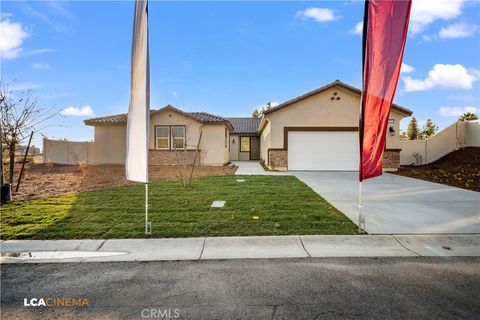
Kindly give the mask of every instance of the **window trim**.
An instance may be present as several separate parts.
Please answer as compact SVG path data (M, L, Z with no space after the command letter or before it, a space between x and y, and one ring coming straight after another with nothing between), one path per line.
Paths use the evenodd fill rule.
M166 125L156 125L155 128L155 149L158 150L170 150L170 126ZM167 128L168 130L168 132L167 137L159 137L157 134L157 129L159 128ZM168 147L166 148L160 148L158 143L158 139L163 139L163 140L167 139Z
M176 150L182 150L186 149L186 126L184 125L172 125L170 126L171 140L171 149ZM180 138L178 137L174 137L173 132L173 128L183 128L184 135ZM174 144L174 140L176 139L182 139L182 146L181 148L177 147L175 149Z
M240 148L240 152L250 152L251 148L251 142L250 138L252 137L248 136L240 136L239 146ZM248 139L248 150L242 150L242 138L244 138Z
M154 127L155 141L155 150L185 150L186 148L186 135L187 131L186 129L186 125L155 125ZM168 128L168 148L160 148L158 145L158 141L159 137L157 135L157 128ZM174 139L172 128L177 128L180 127L184 129L184 133L183 137L181 137L183 142L182 144L182 148L175 148L174 145ZM164 137L160 139L166 139L166 137ZM174 138L176 139L181 139L178 137Z

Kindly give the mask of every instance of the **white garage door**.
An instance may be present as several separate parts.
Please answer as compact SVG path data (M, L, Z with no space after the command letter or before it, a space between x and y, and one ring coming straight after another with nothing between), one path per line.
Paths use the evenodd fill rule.
M288 170L314 170L337 171L357 171L359 164L359 147L358 132L346 131L306 131L300 132L290 131L288 134Z

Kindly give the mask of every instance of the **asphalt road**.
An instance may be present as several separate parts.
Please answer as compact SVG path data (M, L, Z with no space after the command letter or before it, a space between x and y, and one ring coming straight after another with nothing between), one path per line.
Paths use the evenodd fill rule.
M208 319L431 319L480 319L480 258L414 258L338 258L204 261L37 264L10 264L1 266L1 305L2 319ZM48 297L87 297L90 306L73 308L69 307L24 307L23 298L44 298Z

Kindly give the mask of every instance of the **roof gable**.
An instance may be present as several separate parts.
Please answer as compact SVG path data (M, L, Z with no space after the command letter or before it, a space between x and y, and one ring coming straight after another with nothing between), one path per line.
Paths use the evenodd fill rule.
M325 91L336 86L340 86L342 88L359 96L361 95L361 90L342 82L339 80L335 80L335 81L324 86L306 93L302 95L287 101L275 107L265 110L263 114L268 114L284 108L315 95ZM412 111L396 104L392 104L392 108L408 116L412 115Z

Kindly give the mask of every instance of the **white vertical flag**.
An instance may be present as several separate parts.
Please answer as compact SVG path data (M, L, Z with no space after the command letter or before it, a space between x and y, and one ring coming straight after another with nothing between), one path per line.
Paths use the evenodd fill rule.
M135 4L133 34L131 65L131 93L128 116L126 146L126 179L133 181L148 183L148 160L149 138L150 102L149 67L148 22L148 0L136 0Z

